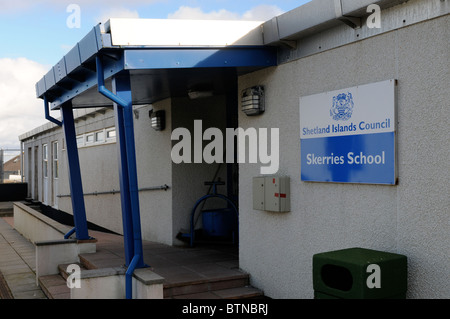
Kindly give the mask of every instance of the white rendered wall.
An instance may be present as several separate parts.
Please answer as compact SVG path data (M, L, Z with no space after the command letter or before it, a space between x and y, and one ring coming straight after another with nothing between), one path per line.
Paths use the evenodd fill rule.
M240 267L251 274L252 284L263 290L267 296L275 298L312 298L312 256L317 253L352 247L361 247L404 254L408 257L408 298L450 298L449 277L449 191L450 167L448 163L450 144L448 133L449 115L449 42L443 30L449 30L450 19L449 15L431 20L275 67L239 77L239 90L256 85L266 85L266 113L257 117L247 117L239 112L239 127L280 128L280 175L291 176L291 212L279 214L252 210L252 177L259 176L259 165L240 164ZM395 78L399 80L398 91L399 131L398 136L399 166L399 186L356 185L301 182L300 165L299 97Z
M136 106L135 109L138 114L135 117L134 123L139 188L146 188L167 185L171 187L166 191L162 190L152 191L141 191L139 195L140 201L141 226L142 234L144 240L154 241L166 244L172 244L173 237L171 225L172 222L172 170L170 158L171 148L171 100L167 99L152 106ZM155 131L151 126L151 120L149 116L149 112L152 108L154 111L165 110L166 114L166 127L164 131Z

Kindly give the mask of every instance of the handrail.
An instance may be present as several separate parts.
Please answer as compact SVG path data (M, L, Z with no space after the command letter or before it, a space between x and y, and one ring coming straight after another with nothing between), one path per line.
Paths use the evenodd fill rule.
M225 183L220 181L214 181L212 182L205 182L205 185L212 185L213 187L213 192L214 193L205 195L199 199L198 199L193 208L191 212L190 225L190 235L189 233L190 240L190 246L192 247L194 246L195 236L195 230L194 219L196 211L199 205L203 202L210 198L220 198L226 201L231 207L234 211L236 215L237 218L239 218L239 212L236 206L227 196L217 193L217 185L225 185Z
M119 191L121 190L110 190L112 191L93 192L89 193L85 193L82 195L86 196L90 196L109 195L113 195L121 192ZM141 188L137 191L141 192L148 191L153 191L162 190L166 191L170 189L170 186L166 185L157 186L153 187ZM68 197L71 197L71 194L61 194L56 196L59 198Z

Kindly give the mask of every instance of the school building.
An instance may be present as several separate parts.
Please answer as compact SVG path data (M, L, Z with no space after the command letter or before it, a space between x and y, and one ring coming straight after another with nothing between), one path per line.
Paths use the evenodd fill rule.
M20 135L24 156L24 175L29 197L59 211L74 215L77 239L88 239L87 221L123 235L127 252L127 266L139 268L139 235L144 240L176 246L194 244L201 236L200 229L218 233L239 246L239 268L249 273L252 286L259 288L269 298L313 298L313 255L356 247L407 256L407 298L449 298L449 219L450 141L448 132L450 91L449 58L450 2L446 0L336 0L314 0L266 22L115 19L95 27L36 84L37 97L42 99L49 123ZM202 201L193 217L192 210L201 198L215 190L227 197ZM200 210L218 213L201 217ZM210 221L219 223L218 229L205 224ZM53 117L51 110L61 112L61 117ZM225 185L204 185L221 180Z

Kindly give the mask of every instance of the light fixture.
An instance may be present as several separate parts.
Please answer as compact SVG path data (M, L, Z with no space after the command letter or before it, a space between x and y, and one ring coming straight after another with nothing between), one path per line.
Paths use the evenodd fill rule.
M241 97L242 106L241 107L242 111L248 116L253 116L261 114L265 111L264 90L264 86L254 86L243 91Z
M156 111L156 112L152 110L149 113L150 119L151 117L151 125L154 130L159 131L163 131L165 128L165 112L164 110Z
M199 99L204 98L211 97L213 96L213 92L211 91L194 91L190 90L189 92L188 90L188 95L191 100Z

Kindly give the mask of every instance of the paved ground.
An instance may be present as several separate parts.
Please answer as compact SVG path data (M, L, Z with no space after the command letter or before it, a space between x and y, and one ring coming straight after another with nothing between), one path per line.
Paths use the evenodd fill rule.
M236 248L209 249L205 247L189 249L169 246L143 241L144 261L150 264L154 272L164 277L166 285L176 285L182 282L202 283L204 281L224 276L237 276L243 274L238 268L238 258ZM35 268L35 246L14 229L13 225L14 221L13 217L0 217L0 299L47 299L40 287L36 285ZM96 254L85 254L84 259L94 268L122 266L124 261L123 236L90 231L91 235L98 240ZM61 299L67 298L68 293L66 283L62 279L50 289L62 289ZM218 298L213 293L203 298ZM184 295L186 299L190 295Z
M35 249L34 245L23 237L12 227L13 221L13 217L1 217L0 223L0 298L25 299L47 299L40 288L36 285L35 268Z

